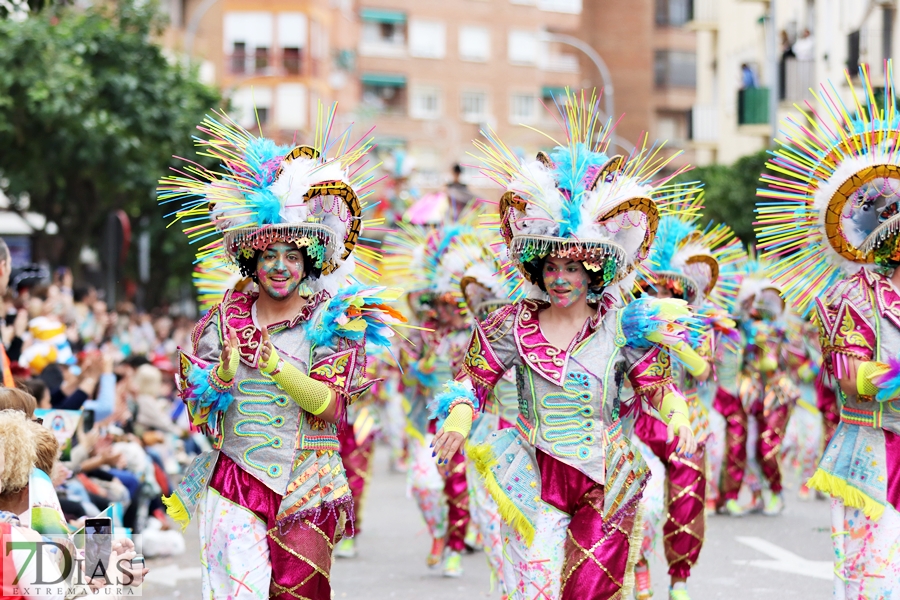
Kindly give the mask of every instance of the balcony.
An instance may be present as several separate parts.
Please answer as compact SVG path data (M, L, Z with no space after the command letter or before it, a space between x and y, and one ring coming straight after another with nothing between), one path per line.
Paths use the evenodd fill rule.
M309 69L305 63L305 55L302 49L294 48L284 48L276 51L266 48L257 48L253 53L237 51L226 55L226 63L228 67L228 72L233 75L262 76L302 76L309 75Z
M795 58L789 58L783 61L781 100L791 104L803 102L814 98L810 89L816 86L817 82L815 75L815 60L799 60Z
M738 91L738 125L748 125L769 124L769 88L747 88Z
M690 138L693 142L702 143L713 143L719 141L719 115L718 108L714 105L696 105L692 108L691 115L691 129Z
M545 71L564 73L579 73L580 67L578 57L572 54L549 54L541 60L541 68Z
M695 30L713 30L718 28L719 4L719 0L693 0L692 15L688 27Z

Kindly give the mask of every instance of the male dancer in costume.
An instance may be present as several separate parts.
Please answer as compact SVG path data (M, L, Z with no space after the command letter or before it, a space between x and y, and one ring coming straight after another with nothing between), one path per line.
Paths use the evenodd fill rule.
M259 288L258 293L229 292L194 328L191 351L181 350L180 389L193 426L213 438L213 450L198 456L167 503L170 516L186 523L193 516L198 521L201 544L203 594L207 598L237 597L243 588L256 597L330 599L331 550L346 528L352 533L352 498L340 456L337 426L348 407L369 385L361 378L365 367L365 342L385 343L392 332L385 322L397 322L373 289L344 284L354 265L351 257L362 225L360 198L369 180L350 178L351 165L368 152L368 142L341 156L326 158L327 135L316 135L322 146L283 147L263 138L256 138L232 122L208 117L200 128L209 138L198 143L221 161L221 173L188 166L189 176L173 176L160 181L160 200L184 202L178 216L185 222L205 221L185 231L205 241L201 254L233 261ZM324 122L320 131L330 130L330 122Z
M685 301L697 311L706 314L711 327L705 331L702 344L703 360L675 367L677 382L687 398L692 426L698 449L692 456L679 456L675 451L675 442L668 440L665 425L649 406L644 406L635 426L635 434L664 465L664 498L645 498L645 539L642 557L636 568L636 598L643 600L652 596L649 573L649 559L655 545L654 538L661 532L670 578L669 600L689 600L686 585L692 567L697 561L705 536L705 501L707 484L706 443L710 433L707 409L698 397L697 386L711 377L712 371L710 362L719 344L719 331L733 332L734 322L722 316L733 300L737 282L718 275L735 271L719 267L739 263L746 254L727 226L721 225L703 231L698 228L699 216L691 216L701 205L701 197L686 199L685 208L662 218L646 265L648 276L644 286L656 298L677 298ZM646 506L647 501L661 502L662 506Z

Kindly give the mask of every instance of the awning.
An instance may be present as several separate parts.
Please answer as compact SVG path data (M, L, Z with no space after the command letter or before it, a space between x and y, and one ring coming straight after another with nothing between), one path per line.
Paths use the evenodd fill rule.
M566 96L566 87L550 86L543 86L541 98L561 98Z
M395 10L371 8L363 8L360 12L360 16L363 21L385 23L393 23L398 24L406 22L406 15L404 12Z
M404 87L406 84L406 76L401 74L381 73L363 73L361 76L361 81L363 85L386 87Z

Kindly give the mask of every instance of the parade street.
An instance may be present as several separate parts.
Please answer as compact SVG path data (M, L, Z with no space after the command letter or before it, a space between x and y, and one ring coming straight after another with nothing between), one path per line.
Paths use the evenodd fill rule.
M785 491L786 511L780 518L751 515L740 518L710 516L707 521L707 537L700 561L689 581L692 600L734 599L823 599L831 596L830 500L802 502L795 498L795 483L789 479L790 488ZM359 537L359 556L355 559L337 559L332 572L335 599L362 600L400 599L432 600L500 598L499 591L490 592L490 573L484 555L479 553L464 557L465 574L459 579L448 579L426 567L425 559L430 543L414 501L406 496L406 476L388 471L388 448L381 446L377 449L371 483L363 512L364 533ZM151 571L143 593L144 598L200 598L199 546L196 528L192 525L186 532L187 552L182 556L147 561ZM656 598L666 598L667 577L661 560L652 565Z

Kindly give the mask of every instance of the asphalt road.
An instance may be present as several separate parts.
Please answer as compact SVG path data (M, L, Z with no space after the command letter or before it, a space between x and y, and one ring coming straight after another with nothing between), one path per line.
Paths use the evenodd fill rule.
M707 524L707 538L702 554L689 583L692 600L734 599L823 599L831 596L830 502L820 500L798 501L793 489L787 489L787 509L779 518L750 515L739 518L709 516ZM464 556L465 575L459 579L446 579L426 567L424 560L431 544L413 499L406 497L406 479L404 475L388 472L388 449L380 446L376 452L376 463L363 517L363 532L358 539L359 556L354 559L337 559L332 574L334 598L353 600L408 599L424 600L499 598L499 592L491 592L490 573L482 553ZM179 557L147 560L151 571L143 591L143 598L200 598L199 545L195 528L187 530L187 552ZM661 560L652 565L655 598L666 600L667 575Z

